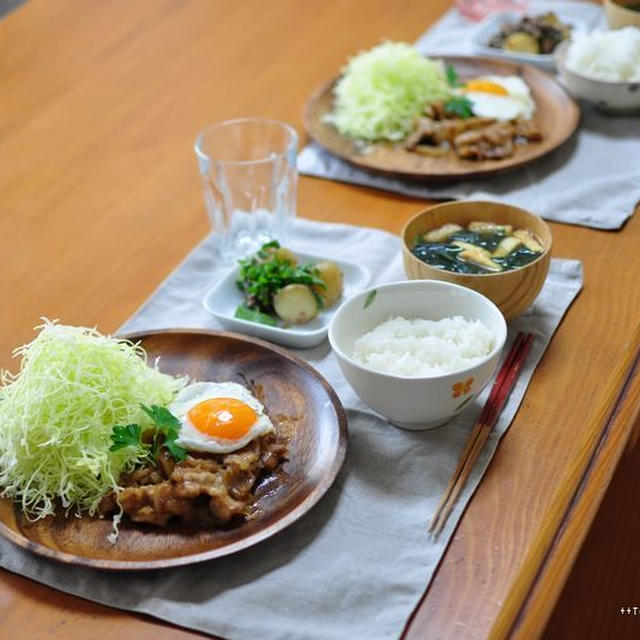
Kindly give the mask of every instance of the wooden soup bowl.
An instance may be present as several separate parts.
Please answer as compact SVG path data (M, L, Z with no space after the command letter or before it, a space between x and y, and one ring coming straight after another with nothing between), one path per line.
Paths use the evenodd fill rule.
M552 243L551 229L540 217L523 209L511 205L494 202L468 200L444 203L422 211L409 220L401 233L404 268L409 279L441 280L470 288L486 296L495 303L507 319L518 315L531 305L538 295L545 281L549 267ZM516 228L530 229L537 237L545 249L538 258L527 265L513 270L498 273L478 274L460 274L436 268L422 261L412 253L417 237L446 223L456 223L464 227L473 221L489 221L501 224L509 224Z

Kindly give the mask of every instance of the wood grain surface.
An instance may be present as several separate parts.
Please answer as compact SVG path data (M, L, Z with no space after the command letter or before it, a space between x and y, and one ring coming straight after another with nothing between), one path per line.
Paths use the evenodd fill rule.
M344 461L347 442L347 422L344 410L336 394L324 378L305 362L277 347L258 339L226 332L169 330L123 336L142 345L151 363L157 361L163 373L188 378L192 381L235 382L246 386L263 405L274 426L275 433L287 443L287 459L275 472L260 479L254 491L253 517L234 527L210 528L196 527L174 522L162 527L147 526L124 519L119 527L118 540L115 546L108 541L112 526L111 519L94 517L68 518L62 514L30 522L8 498L0 499L0 532L20 546L32 552L66 563L94 568L125 571L160 569L210 560L240 551L277 533L301 517L316 504L332 484Z
M446 56L445 62L454 66L462 81L482 75L513 75L521 77L529 86L536 104L535 122L539 127L543 136L540 142L526 144L515 148L513 155L503 159L477 161L461 159L453 151L437 157L424 155L404 149L400 146L380 143L366 146L341 135L334 126L326 121L326 116L333 111L333 90L336 80L331 81L318 90L310 100L304 112L304 125L309 135L321 145L354 165L385 174L399 175L432 182L492 176L527 164L559 147L572 135L579 121L579 108L573 100L551 75L534 67L496 59L476 57Z
M519 315L533 303L542 288L548 272L552 246L552 234L546 222L533 213L508 204L469 200L444 203L427 209L409 220L401 232L403 261L405 272L410 279L436 279L450 282L474 289L491 299L508 319ZM538 258L521 268L500 273L462 274L435 268L421 260L412 253L417 237L451 222L466 228L472 221L483 221L511 225L515 229L527 229L534 233L542 245L544 251Z
M494 626L492 634L496 637L512 636L521 640L540 636L549 617L611 479L631 433L629 426L635 425L640 415L640 325L638 325L628 348L608 378L589 421L581 449L566 469L566 477L560 482L551 506L526 554L517 578Z
M0 366L12 367L11 349L31 338L39 316L44 315L79 324L98 324L103 331L115 331L208 231L192 144L197 131L209 123L230 117L254 114L286 120L301 130L301 110L312 91L339 69L346 56L387 38L413 41L450 6L449 0L414 0L275 1L266 5L259 0L159 0L151 2L30 1L0 21L0 89L0 155L4 160L0 178L0 238L5 266L0 296ZM484 638L490 633L571 462L584 445L588 425L604 383L633 335L640 307L640 279L634 277L640 240L640 222L637 215L619 232L603 232L553 223L554 256L583 259L586 287L568 314L540 364L520 410L460 524L421 606L408 627L406 638ZM11 638L28 624L30 638L94 638L198 638L198 634L73 598L3 571L0 586L0 637ZM326 181L301 178L298 211L308 218L368 225L397 232L426 202ZM596 543L621 538L624 528L637 531L640 510L608 494L597 536L578 559L576 578L599 583L605 556ZM598 589L572 590L570 577L566 608L561 598L548 627L561 635L587 607L590 621L585 637L606 625L593 623L599 614L610 620L610 603L597 598ZM606 585L621 582L638 564L627 559L608 568Z

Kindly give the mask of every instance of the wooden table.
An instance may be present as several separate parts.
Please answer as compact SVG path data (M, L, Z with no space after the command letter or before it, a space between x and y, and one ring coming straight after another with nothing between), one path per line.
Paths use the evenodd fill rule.
M348 55L388 38L412 41L447 8L450 0L346 0L342 1L252 0L59 1L31 0L0 22L0 158L0 238L4 263L1 296L0 366L11 367L10 349L32 338L32 328L43 315L76 324L98 325L105 333L117 329L208 230L191 143L197 131L210 122L251 113L286 120L301 130L301 111L307 96L341 66ZM640 238L638 215L616 234L554 224L554 255L584 260L585 289L564 321L540 365L522 407L459 526L435 578L408 628L407 637L483 637L489 634L534 637L543 631L637 418L639 389L634 337L640 306L640 279L631 275ZM28 624L29 637L76 638L92 637L187 638L200 637L150 619L97 606L2 571L0 587L0 637L8 638ZM315 219L363 224L398 232L405 221L426 203L403 197L314 179L300 179L299 214ZM555 629L563 629L561 609L555 611ZM617 510L609 523L615 533Z

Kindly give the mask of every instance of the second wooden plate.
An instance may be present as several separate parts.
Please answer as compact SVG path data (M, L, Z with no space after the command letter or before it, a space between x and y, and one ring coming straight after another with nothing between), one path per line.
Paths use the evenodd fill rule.
M176 523L160 528L138 524L123 518L117 543L114 547L106 540L112 528L111 519L58 517L29 522L9 499L0 499L0 533L21 547L62 562L96 568L119 570L159 569L212 559L244 549L278 532L299 518L315 505L332 484L344 461L347 438L346 416L338 397L328 383L310 366L283 350L258 340L223 332L199 332L163 331L125 337L142 343L151 362L160 357L159 368L164 372L201 381L233 381L248 385L261 400L279 432L288 438L288 459L279 473L266 479L256 491L257 517L231 529L208 530L190 528Z
M512 157L496 160L475 161L460 159L452 152L439 157L424 156L389 144L378 143L364 147L352 140L342 136L333 125L325 122L325 116L333 110L333 88L337 79L331 81L312 96L304 112L304 125L310 137L330 152L359 167L376 172L423 180L442 181L491 176L536 160L562 145L576 129L579 119L579 107L550 74L531 66L488 58L455 56L445 56L444 63L453 65L462 80L482 75L518 75L528 84L537 107L534 117L543 134L543 141L517 147Z

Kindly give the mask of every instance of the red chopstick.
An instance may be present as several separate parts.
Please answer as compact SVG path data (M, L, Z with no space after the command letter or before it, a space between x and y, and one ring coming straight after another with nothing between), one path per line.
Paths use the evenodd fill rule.
M453 507L466 483L473 467L487 439L498 419L516 383L524 363L530 351L534 338L533 334L519 332L498 374L478 420L475 425L468 439L464 450L453 473L432 519L429 529L435 537L441 532Z

